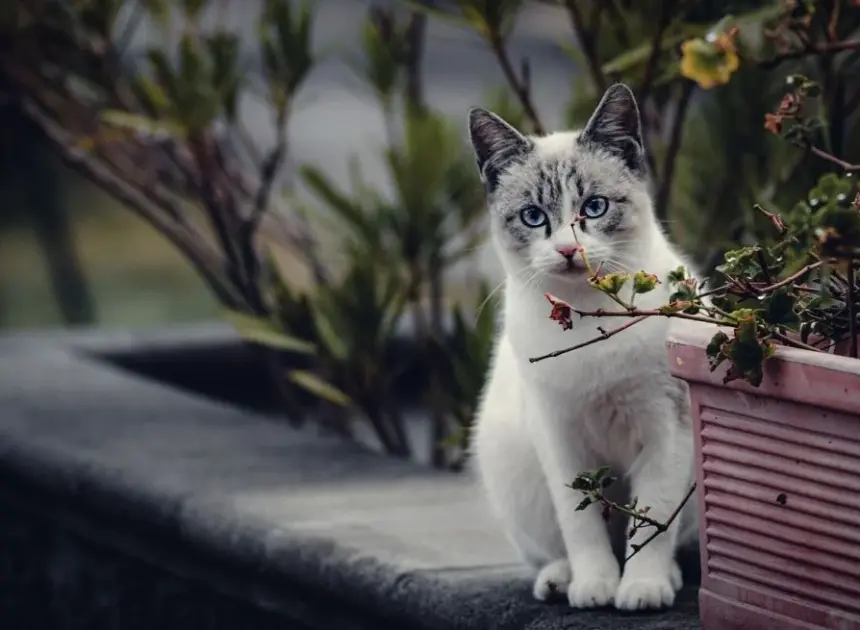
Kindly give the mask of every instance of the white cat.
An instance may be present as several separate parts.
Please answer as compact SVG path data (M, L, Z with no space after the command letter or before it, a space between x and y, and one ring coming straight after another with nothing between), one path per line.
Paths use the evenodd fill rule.
M636 297L636 306L649 309L668 302L667 272L687 262L671 247L655 219L649 195L638 108L630 88L617 83L608 89L586 127L581 132L559 132L540 137L524 136L493 113L475 107L469 114L470 135L487 195L494 244L506 274L503 321L471 448L491 505L514 546L538 572L533 591L536 598L547 600L553 585L566 590L570 605L577 608L611 605L626 611L671 606L682 581L674 551L696 531L694 499L673 526L625 563L623 576L598 505L577 512L583 494L568 487L578 473L608 464L625 477L640 507L650 506L649 516L664 523L686 494L693 480L693 444L687 385L670 376L665 345L670 321L655 316L610 338L556 358L530 364L529 358L581 343L628 320L621 318L574 318L573 329L565 331L551 319L546 291L584 310L620 308L586 282L588 275L577 247L582 245L593 267L601 265L601 272L643 270L657 274L662 282L655 291ZM652 532L649 528L628 542L627 555Z

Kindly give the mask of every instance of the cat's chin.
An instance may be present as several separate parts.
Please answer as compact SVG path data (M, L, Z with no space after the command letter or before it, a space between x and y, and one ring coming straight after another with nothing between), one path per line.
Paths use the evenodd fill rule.
M583 280L588 274L588 269L582 266L574 265L575 266L563 267L552 271L550 275L552 278L578 282Z

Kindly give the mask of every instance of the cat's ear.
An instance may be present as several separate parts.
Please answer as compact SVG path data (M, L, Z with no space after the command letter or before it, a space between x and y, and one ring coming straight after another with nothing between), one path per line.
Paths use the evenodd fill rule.
M622 159L629 169L638 175L644 175L646 171L646 163L641 128L640 113L632 90L624 84L618 83L608 88L590 119L579 137L579 142L596 144Z
M485 109L475 107L469 110L469 130L471 143L475 153L477 164L482 180L490 191L497 185L500 174L514 161L529 151L530 141L512 126L497 115Z

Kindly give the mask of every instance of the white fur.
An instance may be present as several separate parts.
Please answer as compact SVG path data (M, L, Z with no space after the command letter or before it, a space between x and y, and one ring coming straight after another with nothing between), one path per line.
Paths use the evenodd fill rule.
M553 247L573 238L573 229L557 229L550 238L535 238L525 254L511 245L501 216L523 187L532 186L536 164L575 163L588 194L622 193L628 200L625 236L611 243L592 231L576 233L595 266L603 260L605 271L643 269L657 274L663 283L650 294L637 296L636 305L647 309L668 301L667 272L687 262L671 247L655 220L645 183L624 173L619 161L611 156L577 148L575 131L531 139L533 156L505 171L489 201L494 245L506 274L503 320L472 443L474 460L491 506L513 545L537 573L533 591L536 599L547 599L554 587L566 592L571 607L583 608L613 604L619 609L630 610L671 606L682 581L675 557L676 547L695 532L695 500L671 529L650 543L621 570L598 505L576 512L583 495L568 486L578 473L608 464L624 475L640 506L650 506L649 516L664 522L684 497L693 480L693 444L686 386L670 376L665 346L670 321L654 317L610 338L556 358L530 364L529 358L584 342L598 334L597 326L609 329L624 323L624 318L574 318L574 329L566 331L549 318L550 306L543 295L548 291L581 309L619 308L584 282L587 274L556 275L563 261ZM566 190L562 208L575 208L579 201L576 190ZM628 542L627 554L650 533L649 529Z

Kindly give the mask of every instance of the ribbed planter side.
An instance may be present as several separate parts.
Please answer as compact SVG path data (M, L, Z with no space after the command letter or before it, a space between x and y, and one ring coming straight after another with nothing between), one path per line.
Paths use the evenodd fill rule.
M713 328L683 330L667 346L673 374L689 383L695 426L702 576L700 611L703 630L860 630L860 360L785 348L767 362L765 380L758 389L741 382L723 383L725 368L710 372L704 349L714 332Z

